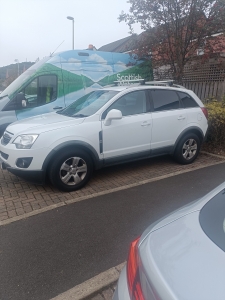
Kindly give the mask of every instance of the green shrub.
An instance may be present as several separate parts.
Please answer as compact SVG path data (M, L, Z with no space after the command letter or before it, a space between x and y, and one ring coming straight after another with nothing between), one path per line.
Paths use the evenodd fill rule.
M220 102L215 99L211 99L211 101L206 101L205 105L208 110L208 114L209 116L208 120L209 124L207 139L207 142L214 144L216 145L214 146L221 146L225 145L225 99L222 100L224 101L220 101Z

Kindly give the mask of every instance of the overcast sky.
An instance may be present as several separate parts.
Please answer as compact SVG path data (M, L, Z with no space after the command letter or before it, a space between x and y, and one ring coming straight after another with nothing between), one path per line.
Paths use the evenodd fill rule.
M62 44L55 52L59 52L72 49L72 21L68 20L66 16L73 16L75 21L74 32L75 49L86 49L90 43L97 48L109 43L123 38L129 36L129 27L123 22L119 24L118 17L122 10L128 13L130 5L124 0L0 0L0 67L14 63L17 58L19 62L28 61L34 61L38 58L42 58L49 55L62 43ZM136 25L135 32L141 33L140 27Z

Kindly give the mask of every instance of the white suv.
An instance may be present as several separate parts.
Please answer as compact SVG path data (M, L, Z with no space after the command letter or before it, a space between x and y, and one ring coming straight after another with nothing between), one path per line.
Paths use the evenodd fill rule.
M30 118L16 122L8 126L1 139L0 148L0 158L3 168L8 170L14 174L35 183L44 183L46 178L49 177L53 185L63 191L72 191L83 187L89 180L93 170L115 164L166 154L172 154L179 163L186 164L192 163L196 158L206 133L208 125L207 118L207 111L200 99L191 91L184 88L177 87L140 85L141 86L120 86L100 89L82 97L63 110Z

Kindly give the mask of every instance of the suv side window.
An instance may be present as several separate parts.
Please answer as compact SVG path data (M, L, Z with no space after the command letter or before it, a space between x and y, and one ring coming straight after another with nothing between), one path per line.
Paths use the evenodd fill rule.
M112 109L117 109L121 111L123 116L133 115L138 114L146 113L148 109L147 108L147 102L146 95L145 91L136 91L128 93L120 98L115 102L103 113L102 118L104 120L108 112Z
M185 108L189 108L198 107L198 105L194 99L189 95L183 92L178 92L178 94L184 107Z
M161 111L179 109L180 107L180 103L179 98L176 92L175 91L167 90L162 90L158 89L156 90L152 90L150 91L151 93L153 104L154 111Z

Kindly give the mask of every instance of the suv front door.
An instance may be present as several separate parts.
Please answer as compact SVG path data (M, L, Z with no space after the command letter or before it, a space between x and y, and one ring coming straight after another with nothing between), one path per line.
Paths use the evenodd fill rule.
M102 117L103 153L106 164L107 164L107 160L110 163L127 159L134 159L140 157L150 157L151 125L151 119L150 104L146 96L147 94L145 90L141 90L128 93L117 100L103 113ZM107 126L104 124L104 120L108 112L113 109L116 109L122 111L122 119L116 120L112 120L111 125Z

